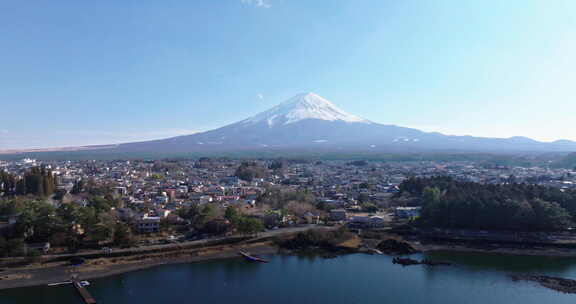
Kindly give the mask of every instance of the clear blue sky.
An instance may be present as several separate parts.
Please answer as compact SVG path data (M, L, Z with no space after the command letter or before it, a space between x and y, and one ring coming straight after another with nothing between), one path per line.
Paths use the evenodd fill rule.
M239 120L264 110L300 92L312 91L332 101L349 112L380 123L393 124L452 134L505 137L521 135L541 140L576 139L574 87L576 72L576 1L404 0L130 0L60 0L38 1L0 0L0 149L43 147L114 143L173 136L206 130Z

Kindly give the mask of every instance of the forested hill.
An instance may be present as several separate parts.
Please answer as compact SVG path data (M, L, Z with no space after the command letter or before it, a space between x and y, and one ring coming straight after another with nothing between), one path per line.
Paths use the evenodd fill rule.
M567 229L572 226L576 217L576 191L562 191L556 188L525 184L507 184L499 185L457 181L449 177L435 177L431 178L411 178L403 182L400 186L400 195L414 198L417 204L423 207L419 221L423 225L439 227L494 230L533 231L555 231Z

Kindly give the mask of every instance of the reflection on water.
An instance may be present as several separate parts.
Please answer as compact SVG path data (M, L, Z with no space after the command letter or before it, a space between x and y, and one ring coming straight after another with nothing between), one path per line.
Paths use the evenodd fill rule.
M329 303L333 304L368 303L541 303L574 303L576 296L561 294L525 282L515 283L507 278L506 274L512 272L528 272L576 278L576 259L461 253L436 253L412 256L419 259L424 258L454 262L456 266L414 266L404 267L392 264L389 256L350 255L332 259L324 259L316 257L270 256L271 262L266 264L245 262L242 258L192 264L168 265L112 277L93 280L89 289L100 304L144 303L280 303ZM0 291L0 304L45 303L82 303L71 286L56 287L37 287Z
M568 275L575 272L573 270L576 264L576 258L564 257L525 256L505 255L496 254L474 253L458 252L460 253L446 252L426 253L427 258L435 260L444 260L453 262L461 266L467 267L469 271L483 271L490 270L511 272L538 273L544 273L560 275Z

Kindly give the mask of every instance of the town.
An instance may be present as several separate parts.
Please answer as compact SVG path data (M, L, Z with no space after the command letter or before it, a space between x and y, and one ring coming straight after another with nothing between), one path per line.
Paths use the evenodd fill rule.
M201 158L192 160L46 161L27 159L0 162L0 229L4 256L14 256L68 253L99 248L110 251L114 247L128 247L164 244L237 234L250 234L305 225L330 225L345 223L350 227L384 227L390 218L409 219L419 216L420 208L396 196L402 182L411 177L450 176L456 180L490 184L526 183L558 188L562 191L576 188L576 174L573 170L536 167L487 166L481 163L469 162L396 162L286 159L264 160L237 160L225 158Z

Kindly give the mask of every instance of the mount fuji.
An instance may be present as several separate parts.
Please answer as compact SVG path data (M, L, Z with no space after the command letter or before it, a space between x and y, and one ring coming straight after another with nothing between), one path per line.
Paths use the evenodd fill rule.
M246 119L223 127L205 132L159 140L122 144L114 146L111 150L124 153L137 152L227 152L252 150L257 151L299 150L306 151L365 151L402 153L423 152L559 152L576 151L576 142L563 140L549 143L536 141L525 137L499 138L487 138L467 136L451 136L434 132L430 133L414 129L392 125L386 125L370 121L348 113L340 109L331 102L313 93L299 94L268 110Z

